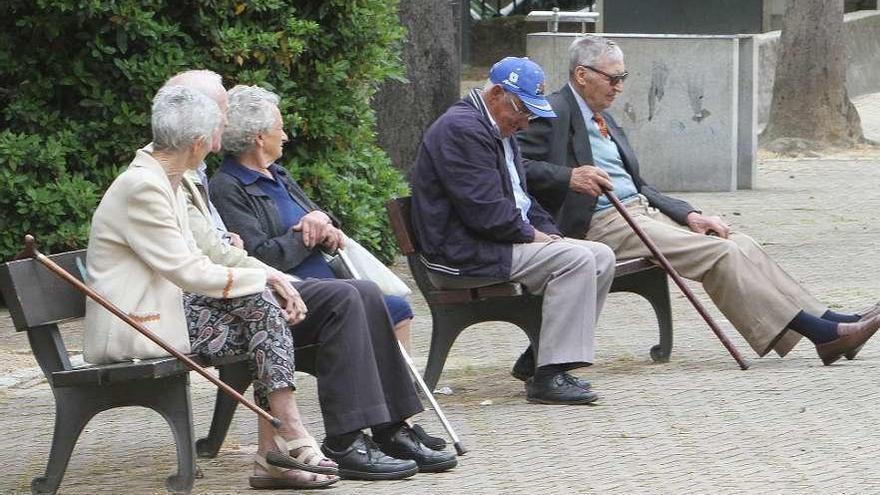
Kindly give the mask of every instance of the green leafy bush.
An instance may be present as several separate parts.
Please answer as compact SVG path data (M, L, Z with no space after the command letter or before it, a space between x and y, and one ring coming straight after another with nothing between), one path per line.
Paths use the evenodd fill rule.
M208 68L223 75L228 88L235 84L260 84L278 93L290 140L281 160L317 202L343 220L345 230L386 260L395 252L383 208L384 200L405 193L405 182L376 143L374 115L368 101L383 80L402 77L399 46L404 33L397 17L397 0L310 0L293 2L278 0L195 0L176 2L149 0L6 0L0 3L0 258L7 259L20 248L23 234L34 232L44 252L58 251L85 246L91 215L108 183L129 163L135 150L149 141L149 109L151 97L168 76L189 68Z

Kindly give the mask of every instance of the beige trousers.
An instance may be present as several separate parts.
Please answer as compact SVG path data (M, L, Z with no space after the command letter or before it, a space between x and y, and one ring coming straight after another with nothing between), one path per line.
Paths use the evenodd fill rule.
M796 345L801 336L785 327L800 310L820 317L827 309L772 260L756 242L745 234L734 232L726 239L694 233L648 205L647 200L640 196L624 205L634 220L654 242L681 276L702 283L705 290L718 308L744 338L758 355L763 356L773 349L782 357ZM603 243L611 247L618 259L645 257L651 258L650 252L617 211L612 208L597 213L592 220L585 239Z
M614 278L615 258L608 246L595 242L566 238L547 243L514 244L513 249L510 279L523 284L532 294L543 294L542 313L542 322L536 362L537 366L567 363L593 363L595 356L595 327Z

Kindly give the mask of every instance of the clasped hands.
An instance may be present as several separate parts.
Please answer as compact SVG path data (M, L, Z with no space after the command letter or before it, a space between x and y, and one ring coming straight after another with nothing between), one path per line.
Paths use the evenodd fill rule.
M320 211L312 211L301 218L299 222L290 229L294 231L302 232L304 245L310 249L318 245L322 246L329 252L334 252L343 246L344 236L342 231L333 226L332 221L328 215ZM267 271L267 283L274 291L283 305L282 310L287 321L291 325L301 322L307 316L307 308L300 294L293 286L289 277L283 273L270 267Z
M306 247L311 249L318 245L324 247L327 252L333 253L343 246L344 238L344 233L333 225L331 219L326 213L316 210L304 215L299 222L291 228L293 231L302 232L303 242Z

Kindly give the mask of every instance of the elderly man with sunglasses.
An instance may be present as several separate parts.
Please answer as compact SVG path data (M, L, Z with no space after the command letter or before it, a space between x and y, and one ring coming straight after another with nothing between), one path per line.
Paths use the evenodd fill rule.
M613 279L615 260L610 249L599 243L563 238L549 214L527 192L520 153L513 134L527 127L532 116L555 117L543 95L544 72L529 59L508 57L495 64L490 71L490 81L482 91L476 90L446 111L425 133L412 172L412 222L431 281L440 288L473 288L510 280L522 283L530 292L544 295L537 357L523 373L529 402L556 404L587 404L599 398L588 383L567 373L572 369L590 365L594 359L594 328Z
M734 231L717 216L707 216L687 202L664 195L643 181L639 174L639 164L622 130L606 112L623 88L627 74L621 49L611 41L598 36L585 36L574 41L569 49L569 83L548 98L558 118L534 120L527 131L517 136L525 157L528 185L545 208L554 214L560 229L565 235L604 243L611 247L619 259L650 256L650 252L611 205L603 190L613 190L635 220L655 243L682 276L700 282L720 310L760 357L772 350L784 357L804 335L814 344L821 360L827 365L844 356L851 359L880 326L880 305L855 314L836 313L813 297L772 260L754 240L739 232ZM528 353L519 361L529 361Z

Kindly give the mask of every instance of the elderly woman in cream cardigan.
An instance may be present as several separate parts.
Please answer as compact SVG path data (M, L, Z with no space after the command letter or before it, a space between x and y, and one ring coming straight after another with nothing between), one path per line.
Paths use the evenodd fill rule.
M301 424L294 396L293 342L289 326L304 320L307 310L299 294L283 273L264 265L226 266L215 264L196 247L189 229L185 198L180 184L183 173L199 166L221 136L223 115L216 102L199 92L183 86L166 86L155 95L152 108L153 145L137 152L130 166L113 181L93 216L86 260L90 286L180 351L214 355L251 352L255 399L260 406L269 409L286 425ZM315 446L301 468L283 471L265 461L267 452L277 450L275 465L299 464L282 445L293 436L288 426L280 429L282 439L274 436L268 423L260 419L260 440L251 485L256 488L314 488L335 483L339 477L316 473L336 473L336 464L324 458ZM104 363L166 355L164 351L104 309L87 300L84 356L87 362ZM183 302L190 297L198 297L202 305L196 308ZM225 324L223 335L215 335L213 329Z

